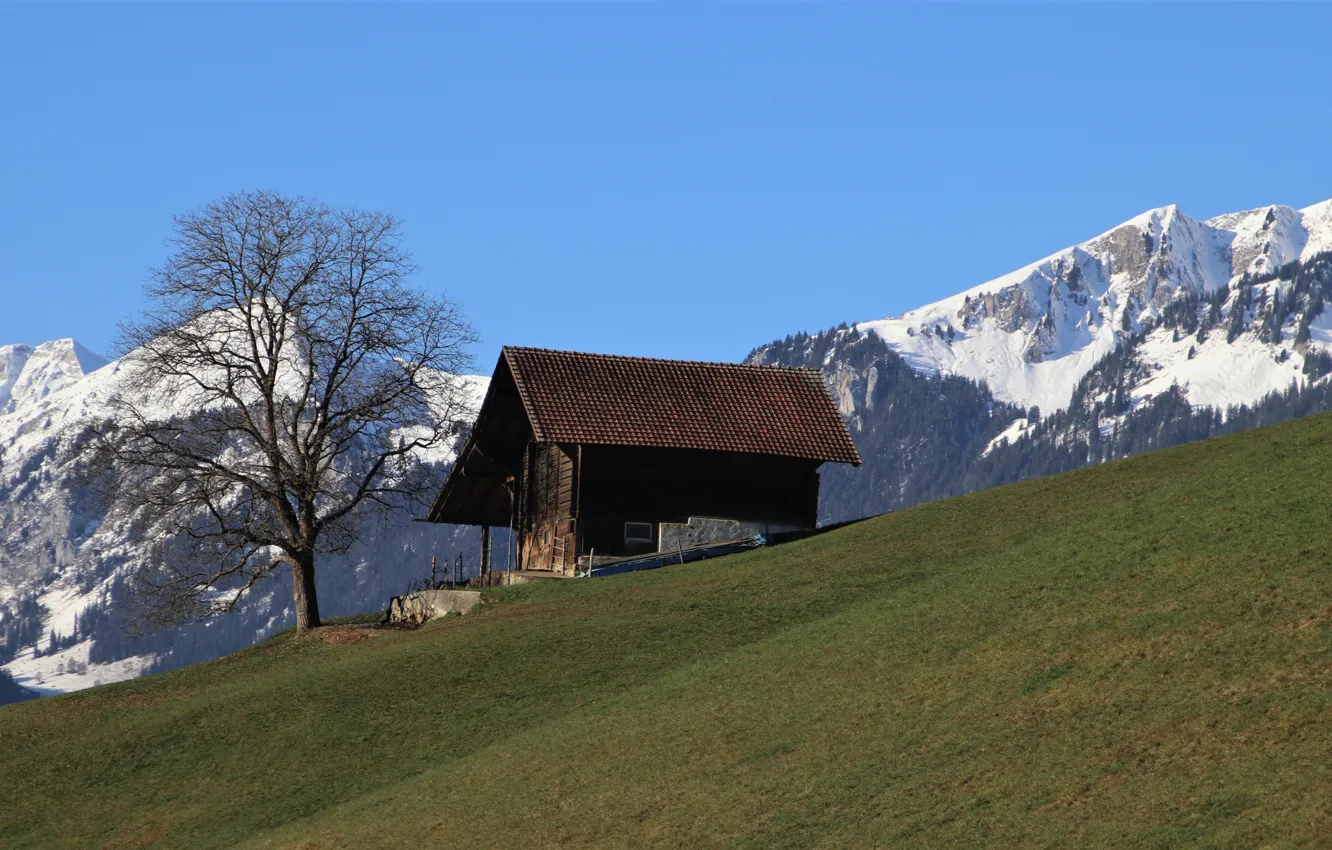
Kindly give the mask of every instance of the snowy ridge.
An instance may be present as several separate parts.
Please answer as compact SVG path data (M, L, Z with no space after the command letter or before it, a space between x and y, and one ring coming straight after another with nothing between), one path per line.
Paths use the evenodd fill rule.
M997 398L1049 412L1066 407L1079 380L1128 334L1159 318L1170 305L1185 298L1198 298L1332 250L1332 200L1298 210L1284 206L1271 206L1197 221L1172 205L1146 212L1094 238L958 294L899 316L860 324L857 329L875 333L917 370L930 374L951 373L986 382ZM1297 362L1275 363L1271 346L1249 335L1224 350L1211 346L1189 358L1187 343L1178 350L1160 346L1157 386L1180 384L1192 405L1249 403L1300 378ZM1326 346L1332 337L1322 316L1312 329L1311 347Z
M73 339L64 339L44 343L38 346L16 345L0 346L0 414L16 412L32 406L50 394L78 381L88 374L106 365L108 360L90 351Z

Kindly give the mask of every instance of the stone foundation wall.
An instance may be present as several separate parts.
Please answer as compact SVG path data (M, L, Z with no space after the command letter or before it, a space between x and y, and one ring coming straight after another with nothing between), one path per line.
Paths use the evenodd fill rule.
M481 591L440 589L422 591L392 598L389 610L389 623L421 624L431 619L453 613L465 614L481 601Z

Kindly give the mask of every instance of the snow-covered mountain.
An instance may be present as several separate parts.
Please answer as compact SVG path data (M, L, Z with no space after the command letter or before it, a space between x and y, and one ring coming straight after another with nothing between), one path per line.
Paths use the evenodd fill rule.
M1173 206L1151 210L1096 237L1000 277L901 316L788 337L754 349L747 362L821 368L866 462L860 469L827 468L822 477L820 520L836 522L1236 431L1332 409L1332 229L1331 200L1301 210L1274 206L1197 221Z
M124 378L122 361L109 362L69 338L33 346L0 346L0 663L22 686L44 693L60 692L136 676L153 665L171 666L215 656L250 643L287 624L289 591L278 578L242 611L224 620L154 637L134 638L126 634L123 613L129 572L161 555L166 542L158 531L103 505L85 486L92 430L111 416L107 401ZM319 581L326 615L373 609L429 571L429 554L449 557L467 544L467 536L456 529L413 523L404 517L393 520L345 555L329 559ZM467 379L472 393L484 395L487 378ZM451 459L445 451L424 460L443 466Z
M1298 332L1302 311L1287 311L1276 335L1254 326L1237 337L1185 338L1158 323L1175 305L1207 306L1208 299L1224 293L1220 311L1229 317L1238 299L1270 305L1291 296L1294 281L1273 278L1281 269L1308 262L1332 249L1332 200L1301 209L1275 205L1198 221L1172 205L1144 213L1096 237L953 296L896 317L857 324L859 331L875 333L917 370L927 374L953 374L985 382L998 399L1051 413L1068 405L1079 381L1128 336L1156 323L1143 344L1144 359L1152 365L1133 391L1144 399L1177 385L1191 404L1215 406L1254 402L1268 393L1304 380L1299 359L1280 358ZM1332 344L1332 317L1317 315L1299 349L1325 349ZM1263 280L1248 293L1241 283Z

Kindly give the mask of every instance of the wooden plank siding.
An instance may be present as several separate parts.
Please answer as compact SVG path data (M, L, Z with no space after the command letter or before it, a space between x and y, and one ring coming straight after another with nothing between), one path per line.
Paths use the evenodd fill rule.
M522 530L522 568L532 570L572 570L578 549L576 512L577 502L577 446L532 442L525 454L524 479L527 483L519 519Z

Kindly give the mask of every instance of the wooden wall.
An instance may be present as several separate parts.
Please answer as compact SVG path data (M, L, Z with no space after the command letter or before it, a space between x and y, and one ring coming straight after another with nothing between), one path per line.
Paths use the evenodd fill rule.
M573 571L577 556L594 551L599 555L637 554L624 541L625 522L645 522L653 525L653 545L640 547L640 551L655 551L661 522L686 522L690 516L712 517L813 528L816 524L819 480L817 461L727 452L531 443L524 458L522 500L518 506L522 569Z
M523 544L521 564L523 569L545 570L559 568L561 559L572 565L576 552L576 542L577 447L549 443L531 443L524 459L524 500L520 507L520 517L524 518L522 540Z

